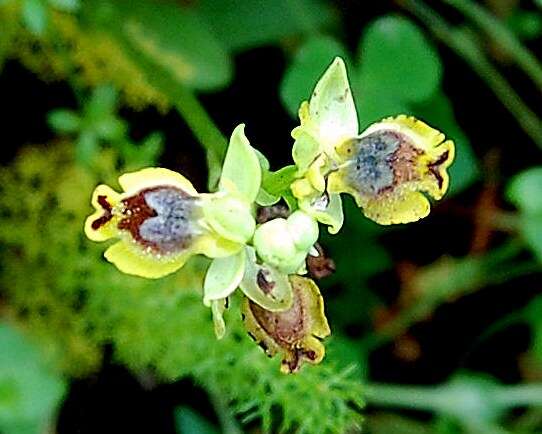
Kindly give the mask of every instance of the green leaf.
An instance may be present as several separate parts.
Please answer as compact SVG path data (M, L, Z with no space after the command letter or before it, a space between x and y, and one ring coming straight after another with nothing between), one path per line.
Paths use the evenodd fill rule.
M73 111L65 109L57 109L59 110L54 110L48 113L47 118L48 123L50 127L58 133L74 133L78 131L81 125L81 120L78 114Z
M23 20L25 24L31 33L38 35L42 35L46 29L48 22L48 17L46 8L42 0L24 0L22 11Z
M97 119L101 119L106 116L115 113L118 99L118 91L111 85L103 85L95 88L92 93L89 100L84 103L84 118L93 121Z
M220 189L226 191L231 191L232 187L250 203L254 202L260 188L261 180L261 169L258 156L246 137L244 131L244 124L241 124L235 128L232 134L225 159L219 184Z
M190 408L182 406L175 409L175 418L177 433L182 434L218 434L219 430L200 415Z
M194 11L172 3L153 1L147 1L117 0L109 5L106 3L105 7L114 7L115 22L121 23L121 29L136 48L169 72L182 84L194 89L207 90L215 89L225 85L230 81L232 74L232 65L231 60L219 41L215 39L210 28L200 18Z
M540 12L530 11L518 9L507 19L506 25L522 39L530 40L538 38L542 33L542 17Z
M145 138L141 144L138 148L138 155L140 159L140 166L154 166L157 162L164 149L164 138L162 134L158 132L154 132Z
M539 261L542 261L542 232L540 229L542 226L542 167L538 166L527 170L514 177L507 187L506 194L507 198L520 210L519 228L522 236Z
M358 77L353 81L354 93L358 102L358 116L360 127L363 130L373 123L379 121L385 117L409 113L410 109L408 105L394 94L386 87L385 83L376 81L368 82L361 80Z
M0 432L17 434L45 432L46 427L51 423L58 406L66 390L66 385L60 376L55 375L44 362L43 355L19 331L5 324L0 324L0 348L4 349L0 353Z
M297 173L297 166L290 165L282 168L277 171L264 173L262 185L266 192L273 196L279 196L283 193L288 190L291 184L294 180Z
M204 304L209 305L211 300L218 300L223 299L232 294L239 285L244 274L246 259L245 249L242 249L238 254L223 258L217 258L213 260L206 274L204 282Z
M438 56L434 48L430 45L417 25L405 18L396 16L387 16L378 19L369 26L366 30L359 49L358 58L361 65L360 76L364 86L372 87L378 82L378 87L407 101L421 101L429 97L438 87L441 79L442 67Z
M83 132L80 136L76 142L76 159L78 163L88 165L97 155L99 151L99 145L98 140L94 134L89 132Z
M74 12L78 10L80 6L80 0L48 0L49 4L54 7L60 10L67 12Z
M292 36L307 33L315 33L315 30L334 21L334 15L327 2L320 0L249 0L198 0L197 5L197 10L221 42L230 50L239 51L267 44L275 45L279 41Z
M121 119L118 119L112 116L109 116L99 121L94 125L94 129L96 133L101 139L105 141L114 142L122 140L125 136L128 129L127 123Z
M280 94L283 104L292 116L297 116L300 104L304 101L309 99L314 85L322 75L329 65L331 60L337 57L343 58L349 65L348 56L345 47L338 41L330 37L318 36L308 40L306 44L299 49L290 65L286 71L280 86Z
M522 211L529 214L533 214L542 213L542 166L531 168L522 172L518 175L514 177L508 186L506 193L508 199L518 207Z
M256 203L261 206L271 206L275 204L280 201L281 197L280 196L276 196L271 194L261 187L256 198Z

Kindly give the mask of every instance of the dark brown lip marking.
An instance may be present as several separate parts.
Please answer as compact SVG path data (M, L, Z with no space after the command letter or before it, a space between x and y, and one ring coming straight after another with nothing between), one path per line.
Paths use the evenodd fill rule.
M108 203L106 195L99 195L97 200L98 204L102 207L104 211L103 215L98 218L92 222L91 227L93 230L97 230L111 220L113 216L112 211L112 206Z
M148 205L145 199L145 193L155 190L154 188L150 188L141 191L135 195L122 200L123 209L122 210L123 217L118 224L118 229L129 231L133 239L144 246L155 247L142 238L139 231L141 224L148 218L156 217L157 215L156 211Z
M439 189L442 188L443 182L444 182L443 178L438 170L438 166L442 164L447 160L449 155L449 151L445 151L437 160L429 164L428 167L429 171L434 175L437 180L438 185Z
M260 289L266 294L272 293L271 292L275 286L275 282L271 281L268 281L266 277L266 272L262 269L260 269L257 274L257 283Z

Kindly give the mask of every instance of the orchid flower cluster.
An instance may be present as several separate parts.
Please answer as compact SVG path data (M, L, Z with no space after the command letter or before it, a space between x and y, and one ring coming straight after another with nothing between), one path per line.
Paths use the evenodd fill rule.
M147 278L159 278L179 270L193 255L203 255L211 259L203 284L203 303L211 309L217 337L222 339L226 329L223 313L233 292L240 288L244 298L242 314L248 333L270 357L280 353L282 360L281 370L288 373L297 371L304 362L319 363L326 353L321 340L330 334L322 297L316 284L307 276L306 257L322 254L315 246L319 235L319 223L328 227L329 233L336 234L344 223L341 194L351 194L367 218L383 225L412 222L427 216L431 208L427 195L438 200L446 193L449 181L447 170L454 157L454 144L441 133L415 118L403 115L382 120L359 133L357 115L344 63L341 58L336 58L321 77L308 101L302 103L299 111L300 125L292 130L294 170L271 172L264 156L250 145L242 123L232 132L217 191L210 193L198 193L186 177L165 168L147 168L120 176L121 194L106 185L99 185L91 196L95 211L85 222L85 233L93 241L118 240L105 251L105 257L122 272ZM257 224L256 214L260 208L273 205L282 199L288 204L289 214Z

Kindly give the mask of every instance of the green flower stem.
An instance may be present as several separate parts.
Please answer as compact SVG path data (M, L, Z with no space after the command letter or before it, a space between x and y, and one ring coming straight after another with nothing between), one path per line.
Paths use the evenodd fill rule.
M164 68L155 62L142 52L133 46L132 42L121 30L113 28L106 29L122 44L125 51L144 74L149 84L156 88L170 99L206 152L208 171L208 186L210 191L216 190L228 144L227 140L218 128L192 90L182 85Z
M457 280L452 279L448 282L425 291L423 297L412 305L404 310L383 328L363 339L361 345L369 351L373 350L395 338L416 323L424 319L440 305L452 299L466 295L482 287L501 283L525 275L542 271L542 265L535 261L523 261L515 263L511 262L523 249L522 244L518 241L512 241L496 249L486 256L480 257L470 257L454 265L456 273L451 273Z
M542 65L532 53L527 49L523 45L513 33L498 19L481 6L470 0L441 0L457 9L474 22L498 44L525 72L538 87L542 91Z
M464 387L445 384L438 386L418 386L371 383L365 386L365 398L369 404L381 407L393 407L432 412L449 412L455 403L462 400L466 391ZM506 409L518 407L542 406L542 383L533 383L533 384L507 385L496 385L491 388L491 399L499 408Z
M206 155L208 171L208 186L210 190L216 190L220 176L222 164L225 156L228 144L227 140L218 128L194 93L188 89L177 84L174 100L174 104L176 108L183 117L187 124L206 151Z
M506 408L525 406L526 407L542 407L542 384L536 384L524 384L505 386L500 393L496 394L495 398L499 405Z
M516 119L519 124L538 146L542 149L542 122L534 112L527 106L509 83L489 60L470 34L453 28L434 11L419 0L399 0L400 4L423 21L434 35L440 39L468 63L471 67L488 85L503 104Z

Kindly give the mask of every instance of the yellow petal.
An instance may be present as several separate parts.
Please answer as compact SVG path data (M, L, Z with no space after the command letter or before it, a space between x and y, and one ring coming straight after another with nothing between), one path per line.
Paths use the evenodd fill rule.
M337 170L329 174L327 186L329 193L350 193L364 210L365 215L381 224L404 223L415 221L426 216L430 209L429 201L420 192L426 193L436 199L441 199L450 184L447 169L453 161L455 149L452 140L444 141L444 135L421 121L404 115L393 118L387 118L370 126L360 137L340 143L335 152L340 159Z
M372 199L361 205L364 213L367 217L382 225L397 224L414 222L427 216L430 211L430 204L427 198L423 194L416 191L399 192L375 199Z
M327 157L322 153L310 166L307 172L306 176L309 181L316 190L320 192L324 192L326 188L326 180L324 176L325 168L327 161Z
M138 245L131 245L130 241L125 240L121 240L108 248L104 254L105 258L112 263L121 271L127 274L148 278L159 278L174 272L183 266L193 252L189 251L185 251L176 255L159 255L143 251Z
M446 140L444 134L428 125L422 121L411 116L404 115L400 115L395 117L389 117L382 120L369 126L360 136L363 137L384 129L389 130L397 131L406 135L411 139L415 146L423 150L430 151Z
M163 168L146 168L138 171L124 174L119 177L119 183L128 196L136 193L146 188L151 188L157 186L162 186L167 185L177 187L189 194L193 196L197 195L197 192L189 181L182 175L174 171Z
M110 212L119 202L121 196L107 185L98 185L93 193L91 202L96 211L86 219L84 229L86 236L93 241L104 241L117 235L118 231L116 227L116 219ZM105 204L110 208L109 212L103 205Z
M301 178L293 182L290 187L293 194L296 198L300 199L305 197L314 195L316 192L309 180L305 178Z

